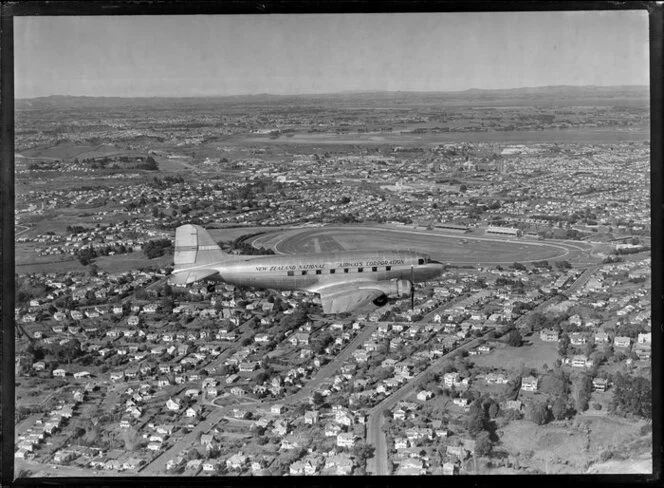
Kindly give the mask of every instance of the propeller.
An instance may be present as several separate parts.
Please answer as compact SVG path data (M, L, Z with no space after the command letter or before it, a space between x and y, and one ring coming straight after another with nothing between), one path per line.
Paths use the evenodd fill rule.
M411 280L410 278L411 288L410 290L411 294L411 310L415 309L414 308L414 295L415 291L414 280L414 268L411 264Z

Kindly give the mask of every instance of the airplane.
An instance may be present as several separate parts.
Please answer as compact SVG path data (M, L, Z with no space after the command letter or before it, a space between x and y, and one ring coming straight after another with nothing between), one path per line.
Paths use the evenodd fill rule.
M185 285L204 279L213 279L236 285L278 290L299 290L315 293L320 296L324 315L350 312L371 301L378 306L384 305L390 297L411 298L411 309L414 304L414 283L436 278L443 272L444 264L430 259L427 255L410 251L386 251L342 252L257 256L233 255L223 252L204 228L198 225L188 224L176 228L174 260L174 268L168 283L175 285Z

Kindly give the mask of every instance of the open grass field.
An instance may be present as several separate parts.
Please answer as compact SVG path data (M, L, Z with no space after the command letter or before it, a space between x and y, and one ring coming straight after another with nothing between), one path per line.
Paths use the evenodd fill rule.
M72 143L62 143L57 145L32 148L22 152L21 157L33 158L71 160L78 158L79 160L106 156L111 156L119 154L126 155L132 154L141 155L142 153L135 151L113 144L89 145L84 145Z
M45 273L55 273L72 271L79 272L86 271L87 267L80 264L78 260L69 255L38 256L32 251L34 244L16 244L15 264L16 274ZM97 257L94 261L99 270L114 274L148 267L159 268L171 265L173 261L172 254L149 260L142 251L132 253Z
M545 342L541 341L538 336L534 334L526 339L526 344L518 348L513 347L501 344L489 353L471 357L472 362L478 367L501 368L510 371L520 371L523 367L528 368L534 368L540 370L545 363L552 368L558 356L557 347L557 343Z
M192 162L190 158L176 158L158 157L154 157L158 165L160 172L174 172L189 171L197 168L189 163Z
M95 259L95 263L99 269L111 273L120 273L148 267L160 268L172 265L173 259L173 255L167 255L149 260L142 251L127 254L108 256L102 256Z
M439 232L367 226L339 226L319 228L304 228L278 233L279 239L274 232L267 233L251 241L254 246L272 247L277 253L286 254L313 252L338 252L360 250L410 250L426 253L433 259L445 263L474 265L479 264L511 264L515 262L528 262L546 260L567 259L572 262L576 259L581 259L580 247L584 243L572 244L560 242L540 242L462 235L452 235Z
M513 421L503 428L499 450L507 452L511 457L524 460L520 463L527 465L549 474L561 474L565 473L582 474L588 471L595 463L599 463L603 452L608 451L619 453L626 449L625 454L629 455L630 461L621 466L625 472L634 472L633 469L648 469L639 472L649 472L650 467L642 460L634 462L630 459L638 458L649 452L648 435L641 435L640 430L644 423L611 416L583 416L575 420L564 423L554 423L543 426L539 426L527 420ZM598 473L619 471L605 471L600 463L591 470Z
M43 147L38 147L26 150L22 152L23 156L32 158L55 159L72 159L83 153L94 151L97 146L87 145L81 145L73 143L63 143L55 146Z

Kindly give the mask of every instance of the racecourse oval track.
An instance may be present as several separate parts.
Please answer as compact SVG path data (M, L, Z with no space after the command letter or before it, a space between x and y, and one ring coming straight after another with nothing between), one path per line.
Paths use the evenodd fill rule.
M544 242L465 234L451 234L435 231L421 231L406 229L366 226L330 226L332 227L303 228L270 232L253 238L251 242L254 246L272 248L277 254L385 250L408 250L426 253L433 259L447 264L474 265L478 264L487 265L510 264L516 262L528 262L565 259L571 261L587 260L590 248L586 243L561 241Z

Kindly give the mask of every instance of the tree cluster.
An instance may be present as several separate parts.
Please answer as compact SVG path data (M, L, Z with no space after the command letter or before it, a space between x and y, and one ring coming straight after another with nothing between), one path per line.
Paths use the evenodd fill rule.
M93 230L95 230L91 228L87 228L83 226L77 225L71 225L66 227L67 232L74 234L80 234L92 231Z
M630 376L617 372L613 378L613 398L610 407L610 411L623 416L630 415L634 415L650 419L652 415L652 385L646 378L638 376Z
M143 248L144 253L148 259L151 259L162 256L166 253L166 251L172 249L172 243L170 239L159 239L157 240L152 240L146 243Z
M493 447L493 442L497 441L495 418L498 414L499 410L499 406L496 400L489 396L485 396L472 402L465 420L465 426L470 436L476 441L475 452L478 456L486 456L490 455Z

